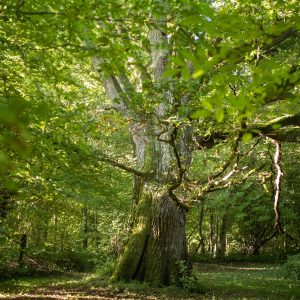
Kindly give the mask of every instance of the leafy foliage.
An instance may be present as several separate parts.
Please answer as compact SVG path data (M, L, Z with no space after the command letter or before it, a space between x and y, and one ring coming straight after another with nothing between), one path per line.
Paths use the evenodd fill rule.
M296 279L300 280L300 256L298 253L297 255L293 255L289 256L286 262L281 268L279 272L280 275L283 275L284 278L295 279Z

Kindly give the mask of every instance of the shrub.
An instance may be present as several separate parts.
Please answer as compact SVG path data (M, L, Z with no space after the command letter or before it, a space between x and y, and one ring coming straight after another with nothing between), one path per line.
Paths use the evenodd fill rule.
M99 276L103 278L107 278L111 276L113 273L114 269L116 265L116 260L114 257L110 256L98 263L98 268L97 266L96 272Z
M284 278L291 279L295 279L300 280L300 253L295 255L289 256L285 264L281 267L279 271L281 276L282 275Z
M199 284L199 281L194 271L189 269L185 262L183 261L178 261L177 264L178 270L180 274L180 280L179 284L185 289L191 292L201 292L201 288Z

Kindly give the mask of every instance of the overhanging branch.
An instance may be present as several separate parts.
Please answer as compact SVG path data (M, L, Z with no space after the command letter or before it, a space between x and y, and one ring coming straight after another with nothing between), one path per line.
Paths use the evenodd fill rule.
M142 172L118 162L102 154L100 154L100 156L97 155L96 159L101 162L107 163L112 166L118 168L134 175L145 178L145 177L149 177L151 175L148 173Z
M267 136L280 142L300 142L300 113L297 113L293 115L288 115L272 120L267 123L259 123L248 126L246 132L250 132L254 137L259 137L262 135ZM199 150L205 149L209 149L229 138L232 133L230 132L218 132L216 131L206 138L196 137L196 143ZM275 129L279 127L279 129Z
M227 180L231 177L237 172L238 172L237 168L239 159L238 145L239 145L240 134L238 134L234 139L232 146L231 153L227 161L224 162L220 168L218 172L213 175L209 176L209 180L204 180L206 181L200 180L195 180L187 179L187 181L195 185L204 185L209 183L213 184L217 179L219 177L224 174L224 173L233 162L235 160L233 168L228 174L223 177L222 181L226 181Z

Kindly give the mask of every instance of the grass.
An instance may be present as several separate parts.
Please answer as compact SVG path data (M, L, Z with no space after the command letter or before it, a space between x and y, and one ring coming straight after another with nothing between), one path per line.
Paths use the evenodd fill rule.
M121 282L116 284L110 285L102 278L95 274L71 273L58 276L40 277L25 277L17 279L13 279L0 282L0 298L11 299L147 299L151 300L158 299L199 299L196 294L192 295L187 291L175 287L155 288L149 286L149 285L136 282L128 283Z
M222 299L300 299L300 282L296 280L291 280L280 278L277 271L278 267L273 265L267 265L259 263L236 263L232 264L197 264L196 268L199 274L199 278L203 285L206 293L210 295L214 295Z
M207 263L195 264L195 269L203 294L192 293L175 287L157 288L153 288L145 284L135 283L121 283L110 285L102 278L96 274L73 273L46 277L24 277L16 279L12 279L0 282L0 298L11 299L146 299L150 300L159 299L268 299L300 299L300 282L296 280L288 280L279 278L276 274L276 267L268 265L248 263L222 264Z

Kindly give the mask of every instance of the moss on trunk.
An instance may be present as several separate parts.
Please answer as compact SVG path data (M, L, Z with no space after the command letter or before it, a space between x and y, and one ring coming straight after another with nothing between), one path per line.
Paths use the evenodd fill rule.
M141 261L143 257L144 249L148 239L150 230L151 215L151 202L152 204L151 194L144 193L141 198L136 208L132 231L123 253L118 263L116 270L111 278L112 282L121 280L125 280L127 281L133 279Z
M185 212L176 206L176 205L170 198L167 193L160 194L148 191L144 192L138 205L135 214L133 229L123 254L111 279L112 281L125 280L136 280L149 282L153 285L167 285L180 282L180 271L178 267L179 261L187 262L188 258L187 252L185 228Z

